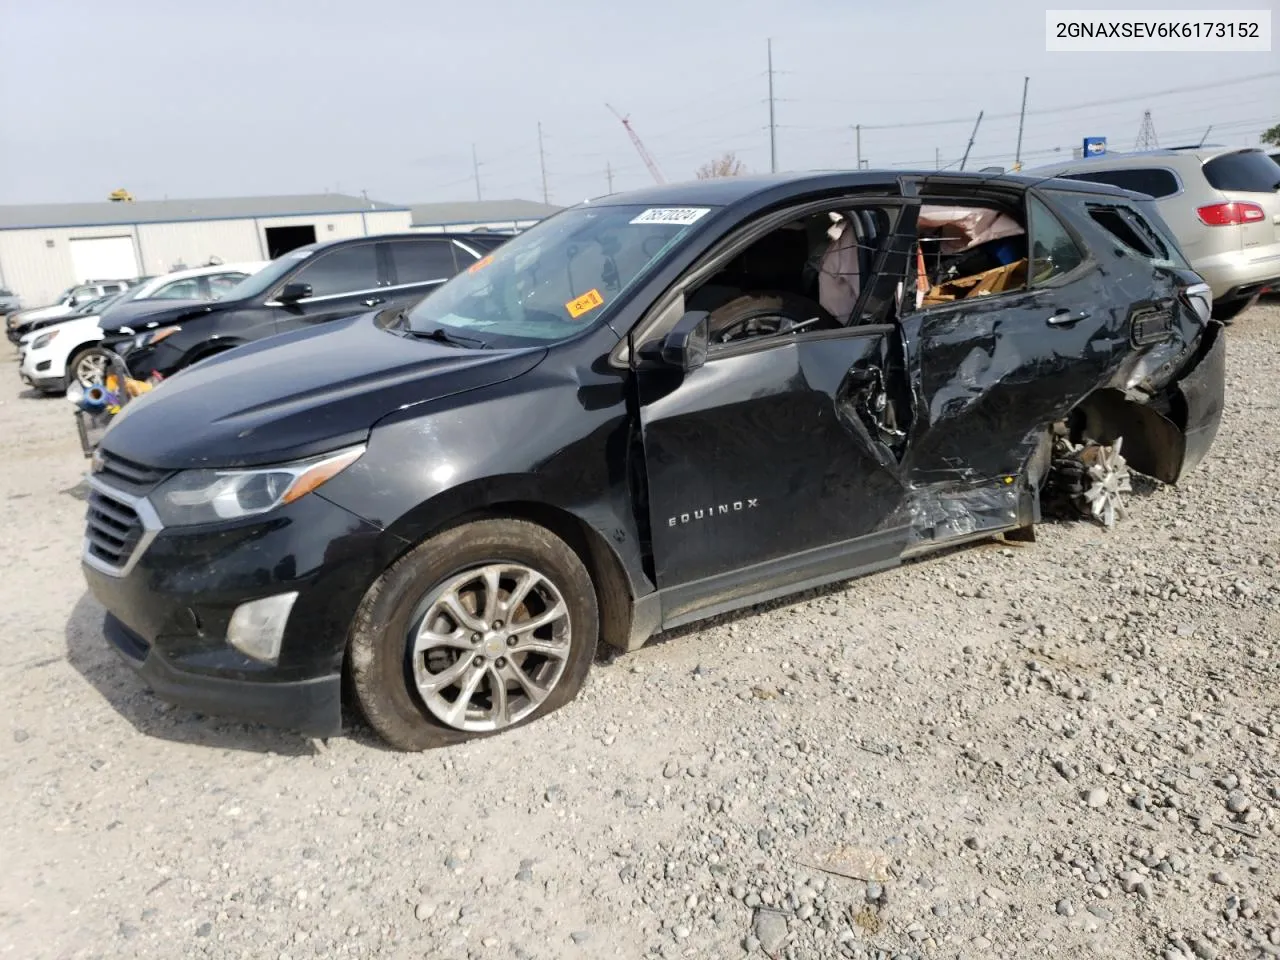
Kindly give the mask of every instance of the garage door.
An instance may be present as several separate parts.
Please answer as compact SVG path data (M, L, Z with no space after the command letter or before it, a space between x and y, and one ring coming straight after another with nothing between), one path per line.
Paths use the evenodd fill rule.
M133 238L129 236L72 239L69 245L76 282L113 279L132 279L139 275Z

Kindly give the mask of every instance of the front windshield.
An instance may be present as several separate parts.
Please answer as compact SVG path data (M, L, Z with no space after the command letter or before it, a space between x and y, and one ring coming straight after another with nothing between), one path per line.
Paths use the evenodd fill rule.
M575 207L551 217L482 258L408 312L408 329L421 335L439 331L488 346L520 346L564 339L579 333L619 299L645 270L676 246L710 208L645 207L640 205Z
M234 301L255 298L270 289L287 273L296 268L301 261L312 255L314 251L310 248L302 247L281 255L258 272L247 277L220 295L219 300Z

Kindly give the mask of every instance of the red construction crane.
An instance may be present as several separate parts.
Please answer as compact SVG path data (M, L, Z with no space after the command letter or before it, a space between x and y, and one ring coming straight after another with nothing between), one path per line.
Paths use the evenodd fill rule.
M657 184L664 184L665 180L652 156L648 152L643 143L630 124L628 117L624 117L608 104L606 106L622 124L641 158Z

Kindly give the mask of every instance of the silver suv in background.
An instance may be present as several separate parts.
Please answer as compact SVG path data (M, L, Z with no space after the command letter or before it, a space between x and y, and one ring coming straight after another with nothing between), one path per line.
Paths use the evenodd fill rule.
M5 319L6 333L11 342L17 343L33 321L69 317L91 302L126 290L138 282L137 278L115 280L93 280L78 284L64 291L54 303L41 307L22 310L7 315Z
M1266 288L1280 288L1280 166L1260 148L1200 146L1110 155L1039 168L1033 173L1104 183L1152 196L1195 271L1210 285L1214 298L1214 316L1228 321L1252 304Z

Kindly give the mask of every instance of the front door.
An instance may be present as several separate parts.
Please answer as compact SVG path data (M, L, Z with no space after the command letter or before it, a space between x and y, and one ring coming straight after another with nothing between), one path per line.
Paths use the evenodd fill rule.
M387 302L386 284L383 279L385 273L380 266L377 242L367 242L343 246L318 254L300 270L288 278L288 282L309 284L312 288L310 296L295 302L275 307L275 332L283 332L358 314Z
M735 593L758 593L770 583L798 583L826 562L839 569L896 560L906 539L899 515L905 496L892 455L876 436L868 416L882 387L891 341L897 334L893 326L866 326L782 342L768 342L715 358L687 375L650 372L641 379L641 405L653 551L659 588L678 591L663 613L669 621L706 603L731 600Z
M697 303L727 283L731 300L754 283L791 292L776 299L793 303L809 318L798 330L771 335L768 315L751 318L764 335L727 339L741 320L715 332L706 363L692 372L650 367L637 372L638 395L647 476L652 552L666 626L735 606L742 597L761 598L895 564L907 542L909 522L898 460L910 407L899 332L890 321L906 265L917 205L913 199L865 195L806 205L746 228L716 257L693 271L701 280L684 291Z

